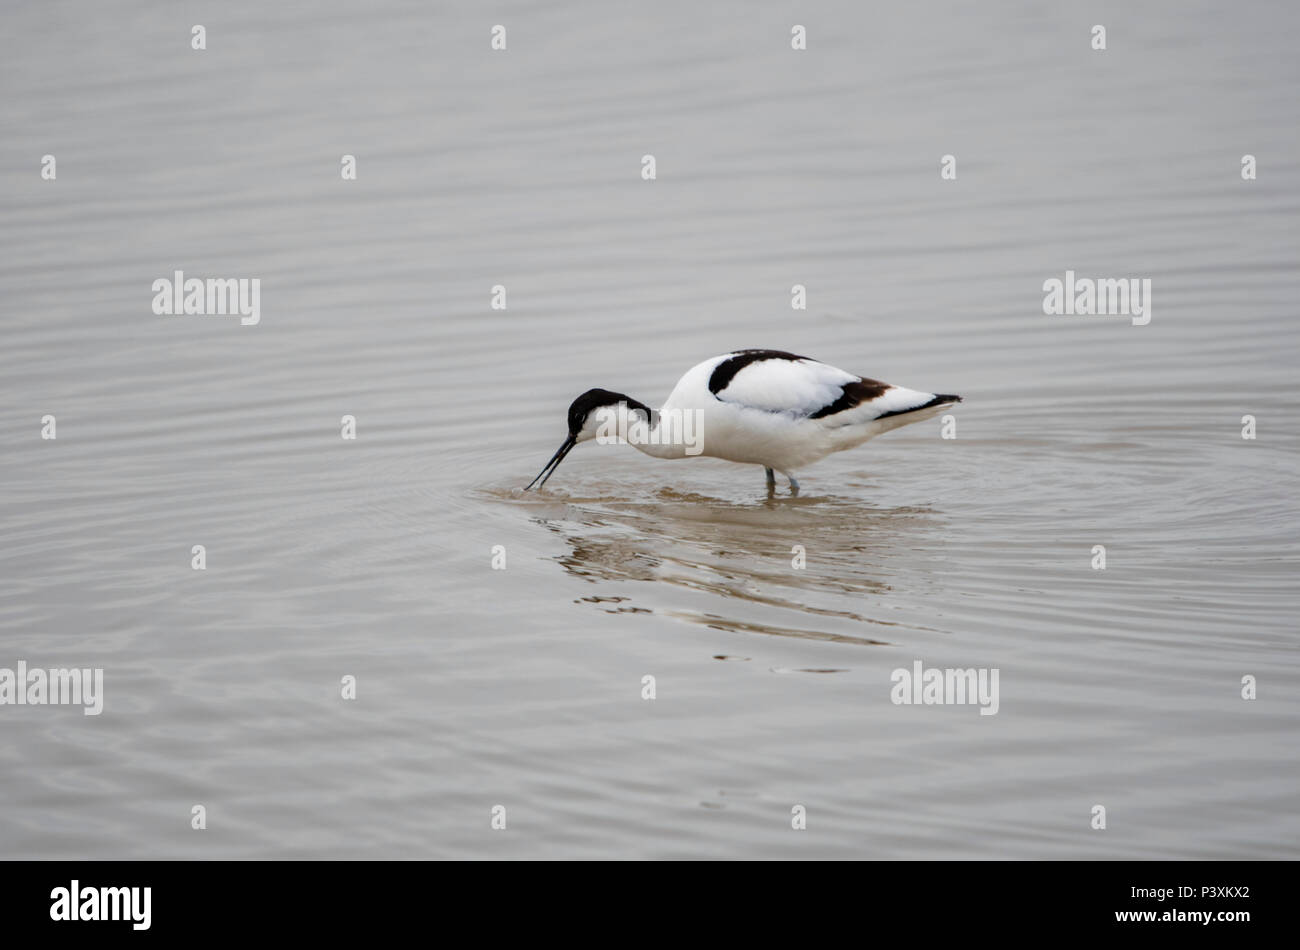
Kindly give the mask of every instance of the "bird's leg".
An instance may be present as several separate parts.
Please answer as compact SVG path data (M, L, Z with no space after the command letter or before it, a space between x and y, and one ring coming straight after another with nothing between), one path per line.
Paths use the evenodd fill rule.
M765 466L766 482L769 492L773 492L775 489L775 477L773 469Z
M799 484L793 475L786 472L781 473L788 479L790 490L793 495L797 495L799 492Z

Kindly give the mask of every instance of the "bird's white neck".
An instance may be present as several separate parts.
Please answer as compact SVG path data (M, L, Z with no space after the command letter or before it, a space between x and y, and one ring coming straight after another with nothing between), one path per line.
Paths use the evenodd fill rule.
M664 412L654 411L651 424L647 426L640 418L640 414L625 427L620 427L620 436L640 452L657 458L674 459L700 454L702 433L698 420L693 414L670 410Z

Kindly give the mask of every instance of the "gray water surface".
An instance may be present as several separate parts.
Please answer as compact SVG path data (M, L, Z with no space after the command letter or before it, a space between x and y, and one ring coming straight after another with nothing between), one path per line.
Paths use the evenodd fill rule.
M1300 856L1297 621L1300 302L1300 15L1288 4L690 4L329 3L306 4L8 3L0 51L0 666L103 667L105 710L0 705L0 856L11 858L563 857L912 858L1293 858ZM712 355L756 345L791 350L910 388L964 394L952 440L935 418L800 471L802 495L767 497L761 470L712 460L656 461L625 447L580 446L541 493L519 493L562 440L569 400L596 385L658 404L685 369ZM1065 274L1152 279L1152 318L1043 315L1043 282ZM151 282L173 274L261 279L261 318L154 315ZM919 660L929 667L1000 669L1000 707L893 705L890 674ZM1108 26L1108 49L1090 49L1092 24ZM807 26L808 50L790 49L792 24ZM791 310L791 285L807 286L808 310ZM193 23L206 25L207 50L189 48ZM495 23L508 27L508 49L489 49ZM1241 179L1242 155L1257 156L1258 180ZM507 287L508 310L488 306L495 284ZM356 156L357 180L341 180L342 155ZM642 155L656 156L657 180L641 180ZM956 156L957 180L939 178L944 154ZM57 440L41 439L43 415L57 417Z

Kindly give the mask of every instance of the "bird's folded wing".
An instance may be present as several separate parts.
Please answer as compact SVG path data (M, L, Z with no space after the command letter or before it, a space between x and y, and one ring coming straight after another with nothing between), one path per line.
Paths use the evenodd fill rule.
M750 362L733 375L714 395L721 401L744 407L774 412L785 412L800 416L810 416L825 407L834 403L842 396L845 385L857 381L858 377L829 365L806 359L767 358Z
M713 392L720 401L743 407L818 420L828 427L865 424L878 419L899 416L958 400L956 396L944 396L909 389L858 376L821 362L776 351L748 350L732 355L718 363L713 378L725 383Z

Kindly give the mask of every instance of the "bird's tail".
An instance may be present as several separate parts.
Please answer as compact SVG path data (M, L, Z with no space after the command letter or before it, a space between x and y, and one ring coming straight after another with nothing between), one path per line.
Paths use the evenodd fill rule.
M946 407L962 402L962 397L954 394L935 394L907 391L908 398L887 411L876 417L875 421L882 431L888 431L898 427L929 419L943 411Z

